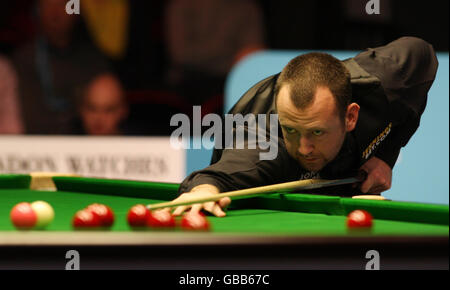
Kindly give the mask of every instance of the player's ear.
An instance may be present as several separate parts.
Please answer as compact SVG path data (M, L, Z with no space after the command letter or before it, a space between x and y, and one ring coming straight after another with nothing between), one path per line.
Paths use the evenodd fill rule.
M345 119L345 128L347 132L349 132L353 130L356 126L357 121L358 119L360 107L359 105L355 103L350 103L352 104L348 105L346 114Z

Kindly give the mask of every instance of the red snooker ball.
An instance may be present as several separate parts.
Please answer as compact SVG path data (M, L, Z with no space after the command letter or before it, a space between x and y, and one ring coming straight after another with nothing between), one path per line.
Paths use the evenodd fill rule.
M36 212L32 209L31 204L27 202L23 202L18 204L13 207L10 213L10 217L12 222L16 228L21 229L32 229L37 223L37 216Z
M128 211L127 219L129 226L134 227L145 227L150 216L150 211L146 206L142 204L138 204L130 208L129 213Z
M206 231L210 230L210 225L207 219L203 213L199 213L189 212L184 214L182 219L181 224L182 229L187 230L197 230Z
M174 218L170 212L164 210L160 210L158 211L150 211L150 214L147 220L147 225L151 227L158 228L172 228L176 226L175 218Z
M85 209L78 211L74 216L72 223L73 227L78 228L94 228L99 227L102 225L101 220L98 215L94 214L92 211Z
M347 217L347 227L352 228L368 228L372 227L373 222L372 221L373 219L370 213L364 210L355 210L351 212L350 212Z
M113 225L114 221L114 214L110 207L106 206L107 205L96 203L89 205L86 209L90 211L94 214L98 216L101 221L101 226L105 227L109 227Z

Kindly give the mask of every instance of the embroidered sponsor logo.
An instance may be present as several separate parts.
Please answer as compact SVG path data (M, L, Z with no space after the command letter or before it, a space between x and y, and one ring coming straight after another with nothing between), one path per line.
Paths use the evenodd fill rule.
M371 154L379 145L387 136L390 132L391 131L392 123L389 123L389 124L380 135L377 136L364 151L362 155L362 156L364 159L368 159Z
M317 172L308 172L301 174L300 178L299 179L299 180L312 179L320 179L320 174Z

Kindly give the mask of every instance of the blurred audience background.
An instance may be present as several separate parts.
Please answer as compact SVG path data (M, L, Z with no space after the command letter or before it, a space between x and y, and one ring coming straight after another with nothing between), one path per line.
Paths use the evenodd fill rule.
M126 120L128 116L129 109L125 97L125 93L119 80L113 74L102 74L95 77L80 94L78 103L79 123L75 128L74 132L81 134L94 135L133 135L132 128L126 128Z
M18 96L17 85L17 78L14 69L8 60L4 57L0 55L0 134L19 134L24 133L24 129Z
M97 74L108 69L108 64L105 58L97 49L78 29L79 15L70 15L65 12L66 0L38 0L32 8L35 14L36 32L33 38L26 42L13 53L12 59L16 69L18 78L18 94L22 109L22 116L26 133L33 134L72 134L71 124L76 116L76 90Z
M359 50L385 44L401 36L418 36L431 43L437 51L448 51L448 1L434 1L380 0L380 15L369 15L365 13L366 0L304 1L249 0L161 0L143 1L121 0L81 0L80 15L66 13L67 0L17 0L3 2L0 11L0 134L75 134L98 135L170 135L173 129L169 126L171 116L177 113L192 114L192 105L201 105L203 114L223 112L223 91L226 78L232 66L249 54L262 49L317 50Z
M245 0L171 0L165 10L164 27L168 60L164 82L179 95L183 94L190 105L202 105L202 114L221 113L221 101L224 82L228 73L234 64L251 52L264 49L265 45L264 38L263 18L261 9L258 2Z

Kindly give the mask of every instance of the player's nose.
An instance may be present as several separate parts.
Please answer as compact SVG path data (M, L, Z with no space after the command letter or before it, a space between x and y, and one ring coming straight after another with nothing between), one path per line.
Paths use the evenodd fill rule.
M313 144L309 139L302 136L303 137L300 137L298 150L300 154L306 156L312 153L314 149L314 145Z

